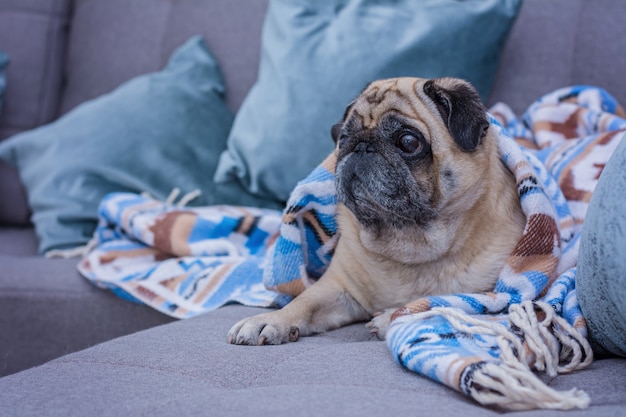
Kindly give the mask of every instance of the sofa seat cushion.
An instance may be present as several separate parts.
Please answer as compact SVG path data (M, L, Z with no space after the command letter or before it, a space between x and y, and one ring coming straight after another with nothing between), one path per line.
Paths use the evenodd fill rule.
M0 281L0 358L0 376L10 374L40 364L68 353L76 351L113 338L172 321L172 319L142 305L128 302L95 287L82 278L76 270L77 259L47 259L36 256L29 256L23 252L14 255L0 254L2 277ZM0 235L1 246L8 246L12 242L14 246L35 246L33 233L27 229L18 230L2 229Z
M388 353L385 343L373 338L361 323L320 335L277 346L252 347L226 344L226 333L230 326L241 318L259 313L261 309L232 305L195 318L157 327L105 343L58 359L43 366L0 379L0 403L9 415L32 416L40 415L65 417L91 415L106 416L133 415L170 416L218 416L271 415L276 417L313 416L385 416L420 415L497 417L503 414L474 404L463 395L423 377L404 371ZM569 412L572 417L599 417L619 415L626 405L622 387L626 384L626 360L603 360L595 363L587 370L555 378L549 385L561 391L575 386L588 392L592 398L592 407L586 410ZM519 413L514 415L543 417L562 415L559 411L539 410Z

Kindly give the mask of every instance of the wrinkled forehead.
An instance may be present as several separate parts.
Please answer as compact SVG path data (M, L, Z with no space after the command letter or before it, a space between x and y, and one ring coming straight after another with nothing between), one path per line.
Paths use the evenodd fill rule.
M382 80L371 83L359 96L355 101L348 112L346 121L350 124L352 128L365 129L372 128L381 121L391 116L401 119L417 121L422 120L423 110L425 97L420 94L424 80L417 78L400 78L398 79Z

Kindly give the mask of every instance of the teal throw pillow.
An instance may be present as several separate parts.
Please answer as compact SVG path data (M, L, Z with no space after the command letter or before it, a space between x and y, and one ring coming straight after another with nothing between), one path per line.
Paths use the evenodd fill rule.
M91 237L96 224L98 205L105 194L116 191L145 192L164 200L176 186L184 194L199 189L203 193L191 203L195 205L206 205L219 203L267 206L268 202L248 194L239 186L215 184L212 180L220 153L224 150L233 118L224 101L224 83L217 63L200 37L194 37L176 50L162 71L138 77L129 81L110 93L79 106L52 124L14 136L0 144L0 157L15 166L27 191L33 222L40 241L40 251L44 253L52 249L65 249L85 244Z
M5 69L9 61L8 55L0 50L0 112L2 109L3 102L5 87L6 89L6 84Z
M332 125L340 119L346 106L370 82L376 79L402 76L431 77L452 76L466 79L473 83L485 99L489 94L503 44L522 0L326 0L271 0L263 28L261 58L258 79L241 106L228 140L228 150L222 154L215 177L218 182L239 181L253 193L285 201L296 183L307 175L334 148L329 132Z
M626 358L626 193L626 169L626 132L615 151L604 168L591 198L584 222L580 246L576 279L576 292L582 311L587 323L591 343L595 353L619 355Z

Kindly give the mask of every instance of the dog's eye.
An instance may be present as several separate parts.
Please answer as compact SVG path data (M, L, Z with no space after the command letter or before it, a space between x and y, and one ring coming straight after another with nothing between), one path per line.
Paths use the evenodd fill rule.
M403 133L399 135L396 141L396 146L402 151L406 153L410 153L412 154L418 152L422 147L422 143L417 137L410 133Z

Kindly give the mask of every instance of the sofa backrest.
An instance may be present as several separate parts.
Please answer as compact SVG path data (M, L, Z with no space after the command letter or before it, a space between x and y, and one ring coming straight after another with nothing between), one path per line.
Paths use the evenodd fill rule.
M7 83L0 119L0 140L18 132L30 129L49 122L57 116L62 89L62 74L71 8L71 0L1 0L0 5L0 49L9 55L10 61L6 71Z
M626 105L626 13L626 0L524 0L520 13L506 43L490 102L502 101L510 105L517 114L521 113L532 101L557 88L578 84L589 84L605 88L619 100L622 105Z
M161 69L167 61L172 51L193 35L201 34L220 64L227 87L227 103L234 112L238 108L245 95L255 81L258 67L261 29L267 4L265 0L82 0L75 2L65 70L67 82L61 104L61 112L65 113L83 101L100 95L111 90L122 82L140 74Z
M132 77L162 68L171 52L193 34L202 34L220 63L226 81L228 106L235 112L256 79L259 56L260 35L268 0L0 0L0 48L12 57L7 72L8 79L0 121L0 140L19 132L47 123L80 103L105 93ZM519 115L535 98L556 88L574 84L591 84L605 88L626 104L626 0L524 0L519 17L507 41L489 104L499 101L507 102ZM0 199L0 223L27 223L28 213L25 195L14 170L0 161L0 196L11 195L11 201Z

